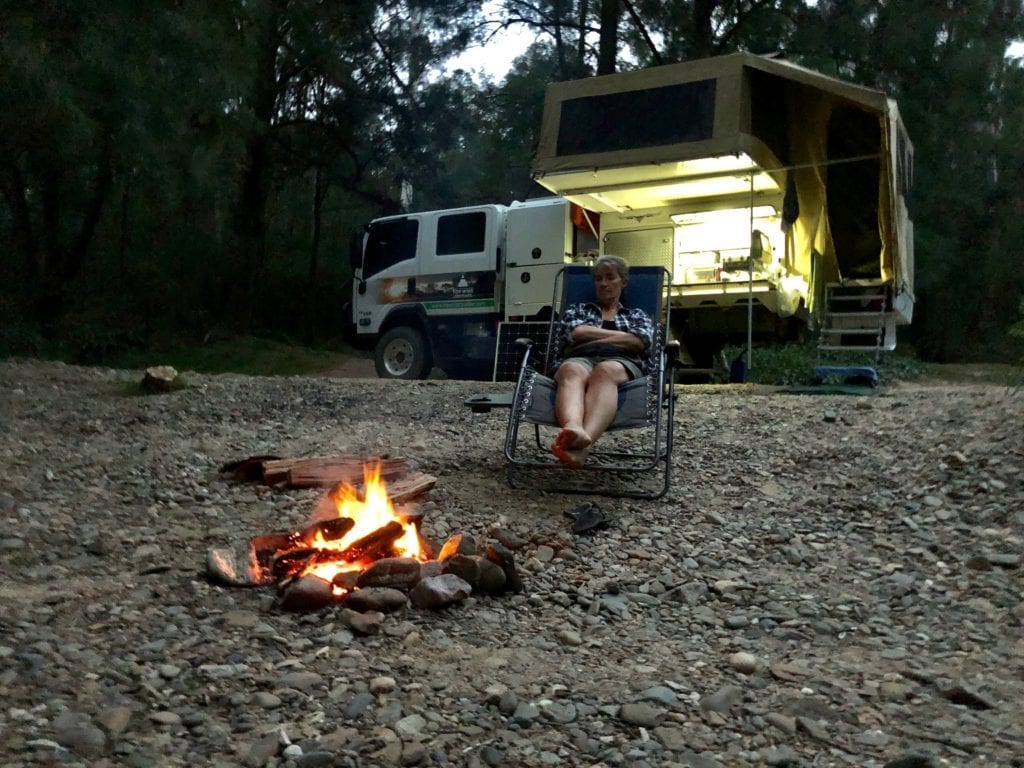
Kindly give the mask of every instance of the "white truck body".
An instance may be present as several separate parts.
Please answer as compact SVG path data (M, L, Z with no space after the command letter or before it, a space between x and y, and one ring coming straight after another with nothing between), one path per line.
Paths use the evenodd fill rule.
M503 205L484 205L383 217L368 224L354 272L355 280L353 315L357 336L376 342L377 375L395 378L422 378L435 365L454 377L487 378L493 377L500 323L544 320L549 317L555 275L567 263L596 248L596 239L574 226L570 219L572 205L563 198L546 198Z

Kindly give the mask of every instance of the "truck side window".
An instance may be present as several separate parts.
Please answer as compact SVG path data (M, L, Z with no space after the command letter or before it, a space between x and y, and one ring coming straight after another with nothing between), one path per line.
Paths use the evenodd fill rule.
M374 223L368 231L363 268L363 280L368 278L399 262L415 258L418 232L418 221L414 219L400 219Z
M441 255L480 253L485 249L486 215L484 211L441 216L438 220L437 231L436 254Z

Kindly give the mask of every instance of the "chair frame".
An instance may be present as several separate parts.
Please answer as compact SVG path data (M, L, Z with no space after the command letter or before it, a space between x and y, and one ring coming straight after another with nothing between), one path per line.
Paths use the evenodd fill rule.
M663 497L670 490L672 452L674 439L675 375L679 344L665 341L670 324L670 274L663 267L633 267L623 299L624 305L643 308L654 320L656 335L648 351L650 374L619 385L620 404L627 398L644 398L645 419L639 425L636 419L623 418L620 411L581 469L569 468L553 456L541 437L542 427L557 427L552 413L543 412L546 406L533 407L534 390L539 381L546 390L554 387L548 362L560 341L557 337L562 309L572 304L594 300L593 275L591 266L571 265L562 269L556 278L552 303L553 311L543 358L540 362L530 339L516 340L525 348L513 394L504 449L507 465L507 481L512 488L528 487L518 483L517 476L522 470L559 470L556 492L592 494L620 497L653 499ZM599 475L608 478L649 474L656 469L661 473L660 485L650 490L623 489L620 483L602 481L598 486L593 483ZM607 443L623 442L609 435L628 430L649 432L649 442L642 448L621 448ZM533 424L533 442L519 434L523 423ZM632 301L630 287L645 294L638 300ZM531 446L529 454L523 445L524 441ZM573 484L571 477L584 485Z

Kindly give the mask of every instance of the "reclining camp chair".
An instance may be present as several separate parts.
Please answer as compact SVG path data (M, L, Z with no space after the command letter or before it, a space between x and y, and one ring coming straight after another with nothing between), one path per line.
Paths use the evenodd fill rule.
M550 446L559 429L554 416L556 383L549 363L557 357L559 318L565 306L595 300L593 274L590 266L566 266L556 279L552 318L543 350L529 339L517 340L525 349L514 391L505 443L509 485L513 487L535 486L542 474L547 489L559 492L584 493L641 498L659 498L668 491L670 484L674 413L674 373L679 342L666 342L666 330L669 326L669 273L661 267L632 267L622 301L624 305L643 309L654 321L656 336L647 352L649 373L619 386L619 404L616 416L605 435L596 442L583 469L573 469L563 464L551 453Z

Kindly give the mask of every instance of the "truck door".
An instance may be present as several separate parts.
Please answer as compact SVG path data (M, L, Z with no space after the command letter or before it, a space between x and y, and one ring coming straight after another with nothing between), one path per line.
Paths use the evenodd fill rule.
M555 276L564 267L572 253L572 227L569 221L569 202L557 199L513 204L508 213L505 319L524 319L536 316L552 304Z

